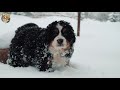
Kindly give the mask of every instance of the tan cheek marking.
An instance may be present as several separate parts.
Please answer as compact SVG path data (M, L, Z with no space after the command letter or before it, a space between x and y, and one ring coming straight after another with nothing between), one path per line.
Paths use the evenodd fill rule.
M67 40L67 44L66 48L62 48L63 51L65 51L69 49L70 49L70 44Z
M53 47L52 43L54 42L52 41L51 41L49 46L52 47Z

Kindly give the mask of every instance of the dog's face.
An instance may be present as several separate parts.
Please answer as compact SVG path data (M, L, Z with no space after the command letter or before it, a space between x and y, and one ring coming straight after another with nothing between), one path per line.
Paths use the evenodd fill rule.
M53 57L52 60L52 68L57 68L62 66L69 65L69 60L73 52L72 48L76 38L75 37L74 31L72 27L68 22L62 21L56 21L48 25L47 30L46 28L47 32L46 30L47 36L46 34L47 38L48 46L49 46L48 48Z
M50 46L51 47L55 49L55 50L64 51L68 49L72 46L75 41L75 37L73 28L71 26L68 22L62 21L57 21L59 22L56 21L52 23L47 27L47 29L49 33L48 32L49 36L48 34L49 39L48 37L49 41L48 39Z
M69 48L70 46L69 42L67 40L63 35L63 34L65 30L63 27L64 26L62 26L58 23L55 28L54 31L55 31L54 34L55 32L57 36L53 39L53 42L52 40L50 46L51 46L56 50L63 50Z

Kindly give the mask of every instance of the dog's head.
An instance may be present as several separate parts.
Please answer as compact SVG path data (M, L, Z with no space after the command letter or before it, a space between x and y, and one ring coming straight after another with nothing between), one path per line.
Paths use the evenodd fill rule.
M62 21L55 21L48 25L47 27L47 31L48 35L47 33L48 39L49 40L47 40L50 46L54 48L56 50L64 50L68 49L73 46L74 43L76 39L75 36L73 28L69 23L61 20Z

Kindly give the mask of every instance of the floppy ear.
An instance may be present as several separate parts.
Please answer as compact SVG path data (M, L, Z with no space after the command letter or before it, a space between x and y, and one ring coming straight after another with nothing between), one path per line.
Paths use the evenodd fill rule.
M70 25L68 25L70 32L69 31L71 39L70 42L71 46L75 43L76 39L73 27Z
M49 30L56 26L56 24L59 22L55 21L53 22L47 26L48 31Z
M76 39L75 34L73 32L72 38L70 42L71 46L75 43Z
M70 44L73 45L75 43L76 39L73 27L69 24L68 23L68 27L70 31L71 41L70 39Z
M46 37L46 40L47 44L51 44L50 43L52 39L53 34L52 33L52 29L53 31L56 26L58 22L56 21L55 21L51 23L46 27L46 32L45 30L46 34L45 33Z

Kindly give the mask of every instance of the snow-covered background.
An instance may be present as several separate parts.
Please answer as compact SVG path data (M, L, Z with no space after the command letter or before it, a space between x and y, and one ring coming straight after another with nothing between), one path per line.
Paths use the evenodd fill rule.
M107 21L118 22L119 21L120 23L120 12L81 12L81 18L82 20L87 18L88 19L92 19L104 22ZM38 18L52 16L59 16L72 18L77 19L78 14L76 13L78 12L6 12L9 13L16 15L19 15L26 16L34 18ZM2 13L4 12L0 12L0 16Z
M20 67L14 68L6 64L0 63L0 77L3 78L115 78L120 77L120 30L120 22L108 22L110 21L105 22L101 22L94 20L89 19L85 19L81 21L81 30L80 37L78 37L76 36L77 39L75 45L75 51L72 58L71 57L70 67L61 68L61 69L51 73L45 72L39 72L36 68L32 67L28 67L26 68ZM60 16L50 16L38 18L32 18L24 16L16 15L11 15L11 20L8 24L4 23L0 20L0 48L5 48L9 47L10 42L13 37L14 37L15 31L18 27L24 24L31 22L38 24L41 27L45 27L50 23L53 21L58 20L64 20L70 22L73 27L75 31L76 34L77 32L77 21L75 18Z

